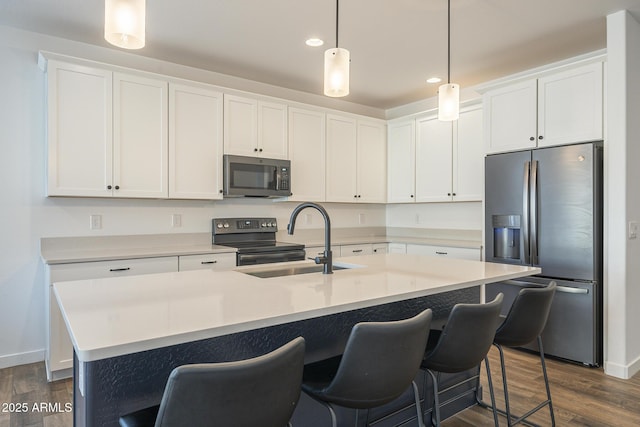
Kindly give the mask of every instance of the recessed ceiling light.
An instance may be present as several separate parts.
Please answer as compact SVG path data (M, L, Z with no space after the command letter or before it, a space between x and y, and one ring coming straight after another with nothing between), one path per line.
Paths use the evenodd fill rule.
M306 45L313 47L318 47L323 45L324 43L324 41L318 38L310 38L305 41Z
M434 77L427 79L427 83L428 83L432 84L441 82L441 78L437 77Z

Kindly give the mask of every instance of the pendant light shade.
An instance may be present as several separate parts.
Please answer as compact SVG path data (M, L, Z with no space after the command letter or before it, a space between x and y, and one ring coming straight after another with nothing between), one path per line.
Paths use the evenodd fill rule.
M438 119L442 121L448 121L457 120L459 117L459 85L454 83L448 83L440 86L438 92Z
M110 43L116 46L126 49L139 49L145 46L145 18L146 0L105 0L105 30L104 37Z
M350 59L350 53L347 49L339 48L338 44L339 4L339 0L336 0L336 47L325 50L324 67L324 95L331 97L342 97L349 94L349 81Z
M324 95L331 97L342 97L349 94L349 72L350 54L348 50L336 47L325 50L324 67Z
M438 119L442 121L451 121L459 119L459 85L451 82L450 76L451 68L451 38L450 34L451 20L451 0L448 0L448 6L447 29L448 33L447 44L447 84L440 85L438 92Z

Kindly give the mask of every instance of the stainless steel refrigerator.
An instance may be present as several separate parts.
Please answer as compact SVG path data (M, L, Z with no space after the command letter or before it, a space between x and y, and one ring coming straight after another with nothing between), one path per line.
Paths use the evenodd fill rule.
M486 294L487 301L500 291L505 294L504 312L508 311L510 304L522 287L544 286L554 279L558 286L547 324L542 336L545 354L593 366L600 366L602 359L602 142L596 142L492 155L485 158L485 261L536 266L542 268L542 274L533 277L487 285ZM537 350L537 344L533 343L529 348Z

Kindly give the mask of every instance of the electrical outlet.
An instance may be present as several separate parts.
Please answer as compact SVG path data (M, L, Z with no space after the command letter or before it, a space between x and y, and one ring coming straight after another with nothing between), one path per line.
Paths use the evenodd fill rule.
M420 224L421 222L420 214L416 214L415 217L415 222L416 224Z
M172 214L171 217L171 225L176 228L182 226L182 221L181 214Z
M366 218L364 213L359 213L358 218L359 224L361 225L365 224Z
M93 230L97 230L102 228L102 219L101 215L96 214L92 214L91 216L90 214L90 229Z

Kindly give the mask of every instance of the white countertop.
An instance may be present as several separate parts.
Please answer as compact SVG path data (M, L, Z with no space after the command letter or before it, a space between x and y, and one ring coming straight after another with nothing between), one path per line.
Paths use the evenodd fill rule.
M308 261L237 268L233 271L218 272L203 270L55 283L54 290L79 360L85 362L270 326L459 289L541 273L537 268L426 256L390 254L339 258L335 265L353 265L359 268L340 270L331 275L315 273L269 278L258 278L241 272L279 268L283 266L313 264Z

